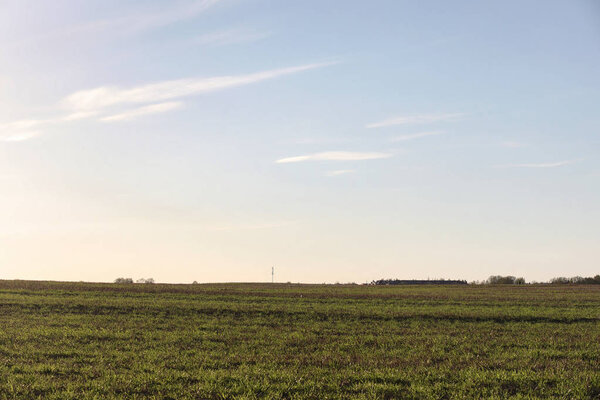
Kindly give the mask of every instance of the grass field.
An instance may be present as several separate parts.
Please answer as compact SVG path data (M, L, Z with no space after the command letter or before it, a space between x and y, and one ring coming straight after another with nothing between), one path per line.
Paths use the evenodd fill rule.
M260 284L160 285L133 285L0 281L0 398L5 399L170 399L362 399L527 398L600 399L600 286L360 286Z

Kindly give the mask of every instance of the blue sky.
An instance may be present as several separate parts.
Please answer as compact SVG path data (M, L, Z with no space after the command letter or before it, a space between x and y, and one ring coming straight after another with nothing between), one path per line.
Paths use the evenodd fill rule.
M21 0L0 2L0 200L1 276L5 278L110 281L118 276L151 277L161 282L266 281L274 263L279 281L308 282L363 282L386 277L483 279L492 274L520 275L529 280L545 280L558 275L596 275L600 253L600 112L600 6L594 1L424 1L274 1L260 0L86 1L62 0L50 2Z

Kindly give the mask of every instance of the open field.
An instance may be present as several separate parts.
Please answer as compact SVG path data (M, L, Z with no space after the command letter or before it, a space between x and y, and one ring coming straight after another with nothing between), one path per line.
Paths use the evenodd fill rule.
M535 398L600 399L600 286L366 286L257 284L165 285L133 285L0 281L0 398L83 399L129 398L184 399L350 399Z

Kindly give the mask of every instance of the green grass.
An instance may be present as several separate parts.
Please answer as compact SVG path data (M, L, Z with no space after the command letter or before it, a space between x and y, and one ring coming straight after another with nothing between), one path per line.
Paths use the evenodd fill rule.
M123 285L11 281L0 281L0 399L266 399L372 399L515 398L600 399L600 286L412 286L390 287L323 285L236 284L202 285Z

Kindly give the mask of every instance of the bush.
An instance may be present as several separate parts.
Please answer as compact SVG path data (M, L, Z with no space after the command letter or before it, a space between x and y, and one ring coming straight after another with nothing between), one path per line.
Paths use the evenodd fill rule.
M115 279L114 283L119 284L131 284L133 283L133 279L131 278L124 278L120 277L120 278Z
M516 280L516 277L512 276L503 276L497 275L495 276L490 276L487 281L488 284L514 284Z
M155 282L153 278L149 278L145 279L146 278L141 278L137 280L136 283L147 284L154 284Z
M489 284L516 284L521 285L526 283L525 279L522 277L517 278L513 276L502 276L498 275L496 276L491 276L487 279L486 283Z

